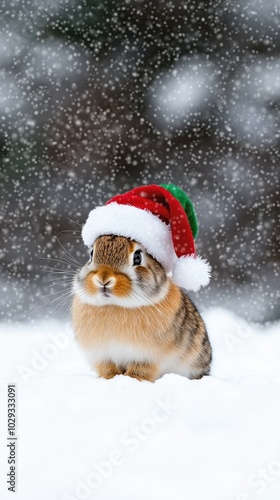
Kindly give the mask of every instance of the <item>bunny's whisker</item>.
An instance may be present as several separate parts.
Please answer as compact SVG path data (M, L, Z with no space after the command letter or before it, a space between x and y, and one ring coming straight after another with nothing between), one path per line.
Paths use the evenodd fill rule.
M83 225L79 223L68 217L67 218L67 219L77 225L81 228L82 226Z
M42 268L43 270L49 272L51 275L51 273L56 274L61 273L65 275L76 275L76 271L67 269L53 267L47 266L42 266Z
M66 259L45 258L41 257L41 260L46 260L48 261L60 263L64 265L71 265L71 266L75 265L75 269L76 269L81 266L76 263L70 261L70 259Z
M56 278L52 279L52 281L48 286L47 284L48 288L49 288L53 286L56 286L60 285L62 286L66 284L68 285L72 283L73 281L73 279L72 278L68 278L64 277L66 278Z
M41 299L42 298L52 297L56 295L64 296L62 295L66 292L69 293L69 289L67 290L61 290L44 295L40 295Z
M71 261L75 263L80 267L80 265L77 261L66 249L59 240L57 237L57 240L59 244L63 250L64 253L65 251L66 256L67 254L70 260Z

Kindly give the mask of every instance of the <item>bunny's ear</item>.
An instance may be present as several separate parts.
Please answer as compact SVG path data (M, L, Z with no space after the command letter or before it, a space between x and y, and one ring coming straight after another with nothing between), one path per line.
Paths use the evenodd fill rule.
M210 280L211 274L211 267L208 261L203 259L196 255L190 255L181 257L176 261L173 267L172 279L175 284L182 288L186 290L197 292L200 288L208 285Z

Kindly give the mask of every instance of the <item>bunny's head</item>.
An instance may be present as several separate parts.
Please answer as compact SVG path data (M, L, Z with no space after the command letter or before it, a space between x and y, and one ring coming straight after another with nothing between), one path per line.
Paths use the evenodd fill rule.
M160 301L166 296L169 286L169 281L161 264L147 252L142 245L131 239L120 236L110 235L104 235L97 238L92 247L90 260L76 275L73 286L74 292L79 298L81 302L97 306L113 305L128 308L135 308L152 305Z
M95 262L95 254L98 247L109 245L110 250L104 254L110 261L101 265L111 265L112 253L124 252L128 259L127 264L128 276L133 280L141 274L133 266L133 253L139 250L142 260L139 269L149 269L152 257L156 261L154 265L158 268L162 267L176 285L188 291L197 291L210 282L211 267L207 261L201 258L196 254L194 241L198 231L198 226L194 208L190 200L182 190L173 184L141 186L125 193L114 197L103 206L98 206L91 210L82 231L83 242L90 248L94 245L93 260L92 265L99 266L99 262ZM117 235L132 241L132 247L126 242L126 250L116 242L125 240L118 239L114 242L108 238L111 235ZM106 235L107 239L98 241L99 236Z

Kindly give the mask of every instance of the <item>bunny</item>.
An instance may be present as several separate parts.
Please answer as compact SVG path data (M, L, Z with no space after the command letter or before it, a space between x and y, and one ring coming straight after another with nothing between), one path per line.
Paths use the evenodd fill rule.
M96 238L91 247L91 257L89 262L77 272L73 284L74 297L72 307L73 325L77 342L84 351L93 369L102 377L109 379L120 373L141 380L154 381L166 373L176 373L196 380L210 373L212 351L204 322L192 301L181 287L175 284L162 264L148 252L145 246L132 238L111 234L103 234Z

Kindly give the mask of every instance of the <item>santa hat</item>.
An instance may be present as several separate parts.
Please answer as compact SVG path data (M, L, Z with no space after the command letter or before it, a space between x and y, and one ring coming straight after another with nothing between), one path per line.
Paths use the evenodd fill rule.
M207 261L196 255L194 241L198 231L198 227L195 212L191 202L183 190L172 184L164 184L160 185L151 185L138 187L111 199L103 206L97 207L90 212L82 231L83 242L90 247L100 235L112 234L130 238L143 245L146 249L163 267L167 273L172 273L172 281L186 290L198 291L202 286L206 286L210 280L211 267Z

